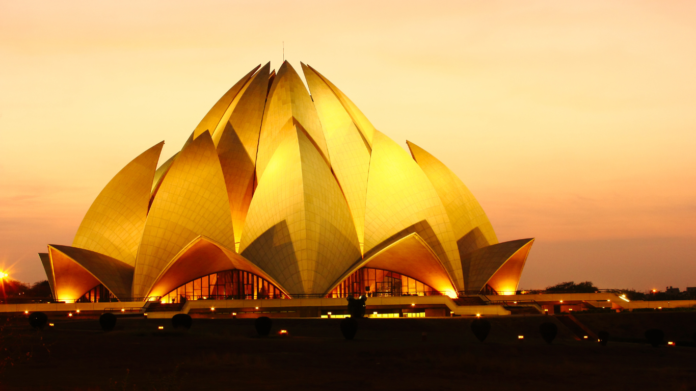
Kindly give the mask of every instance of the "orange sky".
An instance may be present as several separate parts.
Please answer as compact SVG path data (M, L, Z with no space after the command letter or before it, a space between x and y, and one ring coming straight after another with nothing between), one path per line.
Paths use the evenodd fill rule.
M0 5L0 267L12 265L11 277L30 282L45 278L38 256L47 243L70 244L82 217L103 186L130 160L160 140L166 140L163 160L179 149L203 115L232 84L257 64L271 60L275 69L281 64L283 40L286 56L299 71L299 60L316 67L356 103L376 127L404 146L407 138L435 155L459 175L485 208L501 240L537 237L520 284L524 288L541 288L561 281L589 279L602 288L662 289L667 285L696 287L696 22L696 2L579 1L325 1L303 2L265 1L121 1L117 2L1 0Z

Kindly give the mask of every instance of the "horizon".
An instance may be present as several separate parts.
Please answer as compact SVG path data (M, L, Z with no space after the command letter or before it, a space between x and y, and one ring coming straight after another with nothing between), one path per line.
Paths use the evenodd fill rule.
M281 64L281 50L297 71L300 60L317 68L361 109L376 127L404 148L408 139L434 155L459 176L483 206L501 242L519 238L536 237L522 276L519 289L537 289L567 281L590 281L600 288L647 290L696 285L696 131L696 80L691 73L696 61L696 27L692 27L696 4L639 2L629 5L596 1L570 5L544 1L521 3L440 2L438 7L419 6L418 2L380 3L357 2L342 8L308 1L297 7L272 1L285 17L271 16L258 36L246 33L260 27L252 24L269 6L251 3L238 6L208 1L218 9L179 2L145 4L130 2L115 5L90 3L6 2L0 5L0 87L0 269L14 279L30 283L46 279L38 254L49 244L70 245L82 218L100 191L122 167L151 146L165 139L160 165L176 152L217 99L258 62ZM239 13L233 22L227 17Z

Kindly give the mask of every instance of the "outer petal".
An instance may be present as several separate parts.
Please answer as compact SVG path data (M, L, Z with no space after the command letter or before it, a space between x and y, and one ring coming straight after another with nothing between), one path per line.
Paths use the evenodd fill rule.
M106 255L91 251L67 246L49 245L49 253L55 276L55 283L56 299L61 301L66 300L77 300L88 290L101 283L120 300L129 299L133 274L132 266Z
M199 236L190 243L175 256L160 274L149 293L149 297L163 296L180 286L194 279L210 274L233 269L245 270L260 276L275 284L279 289L284 290L269 275L244 257L204 237ZM200 261L205 258L205 262Z
M347 204L327 164L305 133L297 127L293 137L289 137L278 147L269 163L252 200L240 249L244 256L265 270L292 295L303 294L322 294L351 265L360 257L358 241Z
M457 297L457 290L445 268L435 253L417 233L411 233L366 257L355 264L348 270L327 290L326 295L348 277L362 267L369 267L393 271L414 278L451 297Z
M482 208L473 195L459 178L445 165L426 151L411 142L407 142L413 156L436 190L450 218L454 234L462 257L466 254L479 248L498 243L496 235L491 224Z
M78 230L73 242L72 246L97 252L120 260L130 265L134 265L139 241L141 237L147 216L152 183L158 159L164 143L163 141L143 153L123 168L106 186L97 197L85 216Z
M44 268L51 291L55 299L56 296L55 285L55 281L52 264L51 265L50 255L47 253L39 253L40 259Z
M463 277L460 260L449 219L438 195L425 175L414 161L410 158L405 150L379 131L375 131L368 183L365 219L365 253L380 245L400 238L411 232L417 232L436 253L453 279L459 290L463 290Z
M144 230L136 261L133 293L134 297L144 297L161 271L178 252L200 234L206 236L228 248L234 248L234 237L228 199L223 175L214 145L209 133L205 132L186 146L180 153L170 168L152 204Z
M526 259L535 239L522 239L497 244L485 247L472 252L461 260L466 278L466 289L468 293L477 293L488 284L500 294L514 294L517 288Z
M304 73L311 92L314 103L324 131L331 160L332 167L350 208L362 251L364 242L365 208L368 175L370 163L370 148L348 113L327 83L314 71L302 64Z
M307 66L313 71L320 77L321 77L326 84L333 92L346 110L369 145L372 146L374 134L376 130L369 120L367 118L352 101L327 79L312 67Z
M260 66L259 64L241 79L220 98L201 121L194 131L193 136L194 139L198 137L202 134L207 131L212 134L216 129L222 118L230 105L241 90Z
M261 178L269 162L275 151L287 137L293 137L294 127L297 123L303 128L328 164L329 155L320 122L311 99L300 78L289 63L284 62L274 79L267 98L259 142L258 158L256 164L257 178Z
M216 144L219 157L225 179L235 235L236 246L233 250L238 250L239 243L254 187L254 173L259 135L266 96L268 89L268 72L271 64L267 64L257 73L238 96L230 107L230 111L220 124L225 124L224 128L219 128L213 136L213 140Z
M178 155L178 152L177 152L161 165L157 169L153 179L151 192L153 197L167 173L172 164Z

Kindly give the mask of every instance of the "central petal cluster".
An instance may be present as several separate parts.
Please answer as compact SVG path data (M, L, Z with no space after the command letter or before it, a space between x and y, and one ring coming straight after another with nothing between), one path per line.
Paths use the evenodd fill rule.
M290 297L327 294L361 268L369 266L403 274L419 280L441 293L455 295L457 291L479 291L487 286L500 291L515 291L532 239L499 244L487 216L464 184L443 164L418 146L408 142L411 155L375 128L365 116L338 88L313 68L301 64L311 95L294 69L285 61L276 74L268 65L256 67L225 93L197 126L180 152L156 169L163 142L143 153L117 174L96 199L79 228L72 247L52 245L42 259L57 299L74 300L99 283L120 299L160 296L195 278L235 268L264 278Z

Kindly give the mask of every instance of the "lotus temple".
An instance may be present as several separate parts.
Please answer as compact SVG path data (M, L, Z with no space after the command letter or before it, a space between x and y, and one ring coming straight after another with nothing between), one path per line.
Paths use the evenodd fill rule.
M40 256L56 303L143 306L151 304L198 308L230 308L241 313L258 311L295 316L339 315L348 297L366 295L369 305L384 313L402 316L424 316L416 309L456 309L472 297L514 295L534 239L522 239L500 243L482 207L465 185L445 164L413 142L406 142L408 150L379 131L341 90L314 68L301 64L309 92L295 69L285 61L276 73L268 64L252 69L217 101L196 127L179 152L164 162L159 161L164 142L152 146L127 164L106 185L86 213L71 245L50 244Z

